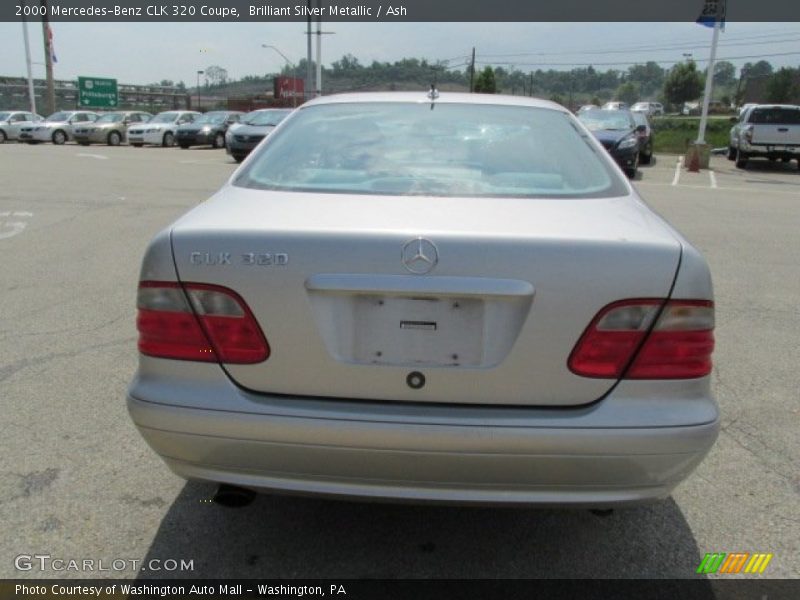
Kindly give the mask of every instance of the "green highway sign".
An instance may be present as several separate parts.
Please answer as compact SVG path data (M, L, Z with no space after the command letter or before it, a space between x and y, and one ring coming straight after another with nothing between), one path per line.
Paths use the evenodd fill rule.
M90 77L78 77L79 105L80 108L88 107L95 108L117 108L118 104L118 95L117 80L113 79Z

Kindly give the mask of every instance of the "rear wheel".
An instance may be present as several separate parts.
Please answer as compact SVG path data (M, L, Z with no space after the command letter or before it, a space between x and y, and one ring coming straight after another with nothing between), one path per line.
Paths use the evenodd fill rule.
M56 130L52 135L52 142L57 145L63 145L67 141L67 137L66 133L62 130Z
M121 142L121 137L120 133L116 131L113 131L109 133L107 140L109 146L119 146Z
M652 158L652 145L646 148L644 153L640 154L639 161L640 164L650 165Z
M7 140L7 134L2 130L0 130L0 143L5 143Z
M737 150L733 146L729 146L727 156L728 160L733 161L735 161L737 157Z
M166 132L163 137L162 142L162 147L171 147L175 145L175 139L173 133L170 132Z
M746 169L747 164L748 160L748 156L740 151L737 153L736 162L736 167L742 169Z
M219 133L214 137L213 144L212 142L213 147L217 149L224 148L225 144L225 139L224 134L220 133Z

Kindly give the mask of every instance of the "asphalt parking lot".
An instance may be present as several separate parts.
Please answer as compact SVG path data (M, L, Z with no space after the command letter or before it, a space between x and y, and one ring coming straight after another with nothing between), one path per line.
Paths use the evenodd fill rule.
M125 389L136 367L135 294L141 255L150 238L183 212L210 196L237 166L223 151L0 144L0 394L2 398L0 533L0 578L113 576L294 577L345 578L692 577L705 552L762 552L775 554L763 577L800 577L800 381L797 346L800 335L800 172L795 164L758 162L743 172L722 157L712 157L712 171L688 174L673 157L662 156L642 170L635 183L646 200L706 253L714 276L717 304L715 390L723 415L723 431L711 455L668 500L599 517L584 511L412 506L353 503L263 495L247 508L232 510L209 503L214 486L185 482L172 475L136 432L125 411ZM195 570L188 572L124 570L93 573L15 570L14 558L22 554L81 560L192 560Z

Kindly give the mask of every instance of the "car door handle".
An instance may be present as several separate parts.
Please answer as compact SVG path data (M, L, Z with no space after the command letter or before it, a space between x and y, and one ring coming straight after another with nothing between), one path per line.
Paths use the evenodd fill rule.
M789 129L785 127L781 128L778 128L778 131L781 132L788 132Z

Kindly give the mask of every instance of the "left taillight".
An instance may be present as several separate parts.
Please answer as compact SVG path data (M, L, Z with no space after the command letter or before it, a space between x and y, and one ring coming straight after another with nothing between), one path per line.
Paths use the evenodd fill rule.
M270 349L267 341L252 313L242 298L230 289L209 284L144 281L139 284L137 304L138 311L137 326L139 333L138 348L143 354L162 358L234 364L250 364L262 362L269 357Z

